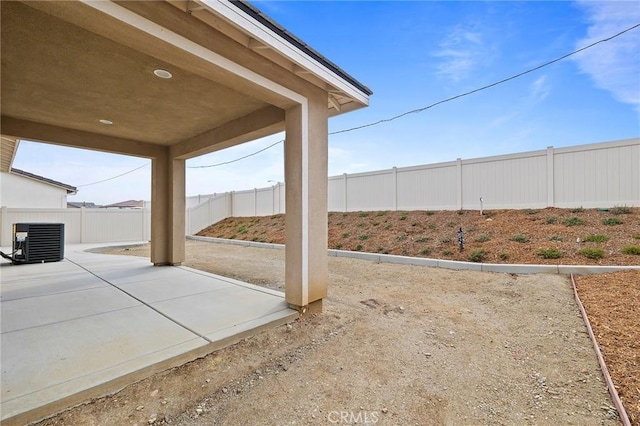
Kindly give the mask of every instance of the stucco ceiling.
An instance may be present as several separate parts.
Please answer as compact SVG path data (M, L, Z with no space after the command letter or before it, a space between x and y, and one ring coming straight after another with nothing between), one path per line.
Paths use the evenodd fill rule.
M2 11L2 91L1 108L3 116L99 134L163 145L171 145L268 106L265 102L173 65L19 2L1 2ZM153 72L156 68L170 71L174 77L168 79L157 78ZM101 124L99 120L111 120L112 125Z

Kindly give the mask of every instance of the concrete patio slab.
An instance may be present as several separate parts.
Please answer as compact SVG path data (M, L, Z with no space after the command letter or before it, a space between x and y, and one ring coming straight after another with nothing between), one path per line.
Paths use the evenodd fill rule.
M53 263L22 265L0 264L2 280L0 284L2 383L0 406L2 424L22 424L42 418L87 399L115 392L128 384L154 373L189 361L247 337L266 327L272 327L294 320L298 314L289 308L281 293L184 267L154 267L144 258L95 254L83 251L90 246L69 246L64 261Z

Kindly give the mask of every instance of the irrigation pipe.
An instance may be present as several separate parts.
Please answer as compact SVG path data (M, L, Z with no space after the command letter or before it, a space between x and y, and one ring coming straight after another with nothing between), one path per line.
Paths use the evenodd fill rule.
M596 339L585 309L579 297L576 286L573 274L570 275L572 286L573 286L574 296L583 318L593 345L603 374L611 397L616 408L621 421L624 426L631 426L630 420L620 399L611 377Z

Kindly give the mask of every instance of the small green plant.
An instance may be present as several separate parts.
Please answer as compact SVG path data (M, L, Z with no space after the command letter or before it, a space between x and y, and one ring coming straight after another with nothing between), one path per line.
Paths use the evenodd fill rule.
M582 248L578 253L590 259L599 259L605 256L602 249L596 248Z
M584 220L574 216L571 217L567 218L563 221L563 224L566 226L575 226L584 225Z
M372 221L372 226L376 227L377 226L379 225L379 222L374 221L373 223Z
M369 213L367 212L360 212L359 215L359 217L368 217L369 215Z
M358 236L359 240L364 241L368 239L368 235L364 234Z
M443 253L444 256L451 256L453 254L451 250L444 250Z
M239 232L237 233L243 234L247 233L247 230L245 226L243 225L239 227L237 231Z
M469 260L473 262L477 262L478 263L483 262L486 256L486 252L482 249L476 249L474 250L473 250L469 257Z
M574 213L579 213L584 212L584 209L581 205L580 207L574 208L570 210L570 212L576 214Z
M339 250L344 246L340 243L336 243L334 246L334 249Z
M432 211L426 211L426 215L429 216L431 216L436 213Z
M428 256L431 252L431 250L427 248L426 248L422 250L421 251L420 253L425 256Z
M610 211L611 213L615 215L626 214L632 214L632 210L631 207L629 207L625 205L626 206L614 206Z
M639 240L640 240L640 234L635 234L633 238Z
M602 219L602 223L603 225L612 226L619 225L623 223L621 219L617 217L608 217L610 218L606 218Z
M430 230L434 230L436 229L436 225L434 223L430 223L429 222L428 227Z
M229 239L234 239L238 236L235 234L234 234L230 236Z
M499 258L503 261L505 261L509 259L509 254L506 252L502 252L499 254Z
M548 218L547 216L546 223L549 224L556 224L558 219L557 216L549 216Z
M512 241L513 241L521 243L525 243L529 241L529 237L525 236L527 235L520 234L516 234L509 239Z
M400 235L396 237L396 241L401 242L406 240L407 238L407 236L405 235Z
M593 234L584 238L585 243L586 242L590 242L601 243L608 241L609 239L610 238L605 235L599 234Z
M453 228L454 226L455 228L455 223L450 221L450 222L447 223L447 227Z
M561 242L565 241L563 240L565 239L561 236L554 235L549 238L550 241Z
M475 241L481 243L486 242L490 240L490 238L489 236L485 234L482 234L478 236Z
M406 220L408 216L408 213L406 212L402 212L400 215L399 220Z
M425 236L424 236L416 239L415 242L422 243L424 243L430 240L430 238Z
M440 241L443 243L451 243L451 241L452 241L450 237L445 237Z
M354 247L354 251L361 251L363 248L364 247L360 244L359 244Z
M555 249L551 248L547 249L539 249L538 251L538 255L543 258L546 259L557 259L562 257L563 256L561 252Z
M379 217L383 216L387 213L384 211L380 211L378 212L377 212L376 216Z
M349 233L345 233L347 232L343 233L342 234L342 238L347 238L349 237Z
M640 255L640 246L636 245L625 245L621 250L622 253L630 255Z
M530 215L535 215L539 213L539 210L530 209L526 209L524 212L525 214Z
M359 227L364 227L366 224L363 222L361 222L356 225Z

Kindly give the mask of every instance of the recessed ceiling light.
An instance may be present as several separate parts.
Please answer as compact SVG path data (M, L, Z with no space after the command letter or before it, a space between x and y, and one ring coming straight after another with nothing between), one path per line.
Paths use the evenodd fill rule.
M160 78L167 79L168 79L172 78L172 74L168 71L163 69L157 69L153 71L154 75L155 75Z
M111 125L114 123L110 120L104 119L100 119L99 122L106 125Z

